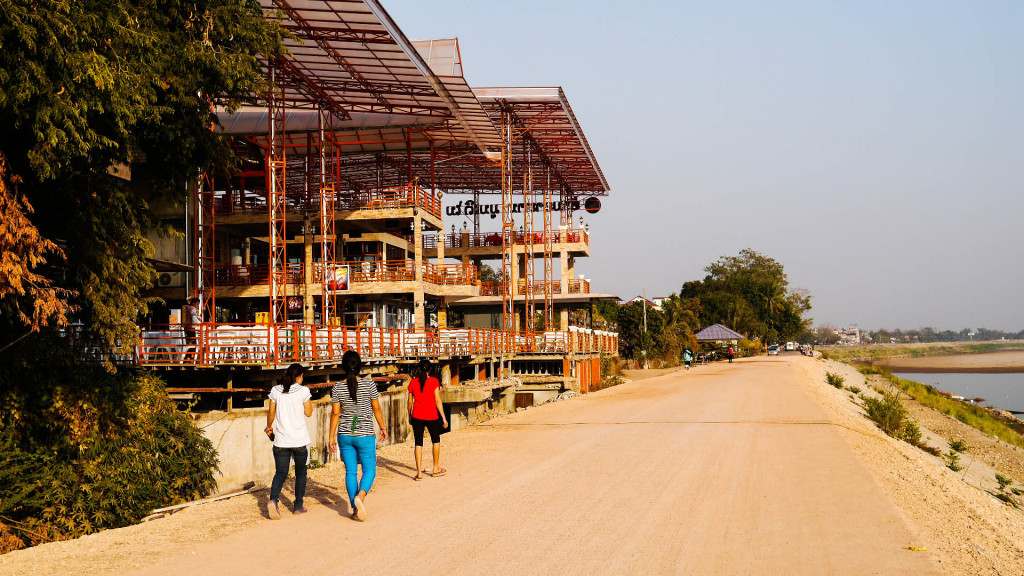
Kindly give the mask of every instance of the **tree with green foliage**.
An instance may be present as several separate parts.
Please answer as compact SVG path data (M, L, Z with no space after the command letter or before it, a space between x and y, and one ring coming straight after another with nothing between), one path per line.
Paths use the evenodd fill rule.
M185 414L178 412L158 380L144 372L85 364L58 330L76 321L95 351L130 353L137 337L136 319L147 311L152 249L145 232L159 227L147 203L156 197L183 203L188 186L205 168L230 166L232 151L215 129L217 109L233 109L267 89L259 61L272 60L281 50L282 30L266 18L258 0L6 0L0 4L0 427L0 547L8 549L132 523L155 507L201 497L214 488L215 450Z
M653 360L662 354L662 346L664 342L664 318L660 312L650 306L646 306L646 331L644 327L644 314L645 302L632 302L621 307L617 315L617 319L619 332L620 354L623 358L642 362L645 358Z
M156 508L207 496L215 487L216 452L212 444L166 394L163 383L148 373L122 369L114 374L97 365L80 365L63 338L45 333L39 336L44 345L25 348L21 353L0 363L0 422L0 553L28 545L74 537L136 522Z
M80 319L98 347L126 352L135 338L134 320L148 308L142 293L149 285L152 269L147 260L153 249L143 231L157 226L139 187L150 197L164 195L182 201L187 184L212 163L227 166L231 151L213 129L216 107L236 108L246 99L265 90L259 59L271 57L281 49L281 30L267 21L257 0L143 1L109 0L12 0L4 3L0 18L0 230L4 275L0 277L0 347L25 333ZM131 184L111 174L130 165L143 168L145 182Z
M683 301L697 300L700 305L696 307L699 323L703 326L719 323L762 342L768 342L794 339L806 329L811 319L803 317L810 309L810 295L804 290L790 289L788 279L780 262L749 249L745 249L736 256L723 257L705 268L707 274L703 280L685 282L679 295Z

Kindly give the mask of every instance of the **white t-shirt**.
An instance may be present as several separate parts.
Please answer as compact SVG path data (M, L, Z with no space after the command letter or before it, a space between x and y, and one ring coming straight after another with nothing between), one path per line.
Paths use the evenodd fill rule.
M304 403L312 398L309 389L302 385L292 384L288 392L284 392L283 385L275 385L269 394L269 399L277 404L273 426L273 430L275 435L274 446L284 448L295 448L307 446L311 443L305 420Z

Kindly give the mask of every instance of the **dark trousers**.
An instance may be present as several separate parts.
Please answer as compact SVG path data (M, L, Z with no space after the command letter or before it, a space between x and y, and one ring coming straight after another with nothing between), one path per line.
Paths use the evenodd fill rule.
M290 462L293 458L295 463L294 509L302 509L307 479L307 464L308 448L304 446L295 448L286 448L274 447L273 451L275 462L275 474L271 486L270 501L278 501L284 483L287 477Z
M442 422L439 418L432 420L423 420L416 418L411 418L410 421L413 429L414 435L415 446L423 446L424 440L424 430L428 431L433 444L438 444L440 441Z

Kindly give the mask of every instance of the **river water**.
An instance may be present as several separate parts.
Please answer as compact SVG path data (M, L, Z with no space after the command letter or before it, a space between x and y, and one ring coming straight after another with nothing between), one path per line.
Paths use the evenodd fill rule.
M1011 412L1024 413L1024 373L1001 373L997 374L979 373L898 373L898 377L931 385L941 390L960 395L968 399L981 397L985 399L985 403Z

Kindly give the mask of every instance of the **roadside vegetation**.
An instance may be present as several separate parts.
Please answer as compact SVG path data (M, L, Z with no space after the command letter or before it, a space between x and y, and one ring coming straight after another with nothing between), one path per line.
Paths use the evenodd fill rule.
M988 435L996 437L1012 445L1024 448L1024 424L1015 419L1004 418L990 410L979 405L952 399L949 395L928 385L900 378L880 367L862 366L859 369L862 374L879 376L889 383L890 390L899 390L923 405L948 415Z
M154 508L204 496L214 487L215 451L192 421L168 399L162 383L150 374L83 361L68 348L63 333L74 325L78 339L99 356L131 355L138 325L152 301L143 294L151 287L153 246L145 232L153 228L174 237L151 210L152 199L185 203L187 186L208 165L231 165L234 153L214 127L218 108L234 109L268 88L259 62L271 60L281 49L282 29L265 18L259 3L219 0L179 3L150 0L98 2L5 2L0 19L0 220L0 466L0 552L130 524ZM128 165L143 186L129 184Z
M122 370L112 374L99 365L83 366L57 337L0 364L0 379L6 383L0 392L0 553L51 541L61 540L136 523L156 508L206 497L215 487L216 453L212 444L166 394L163 383L149 373Z

